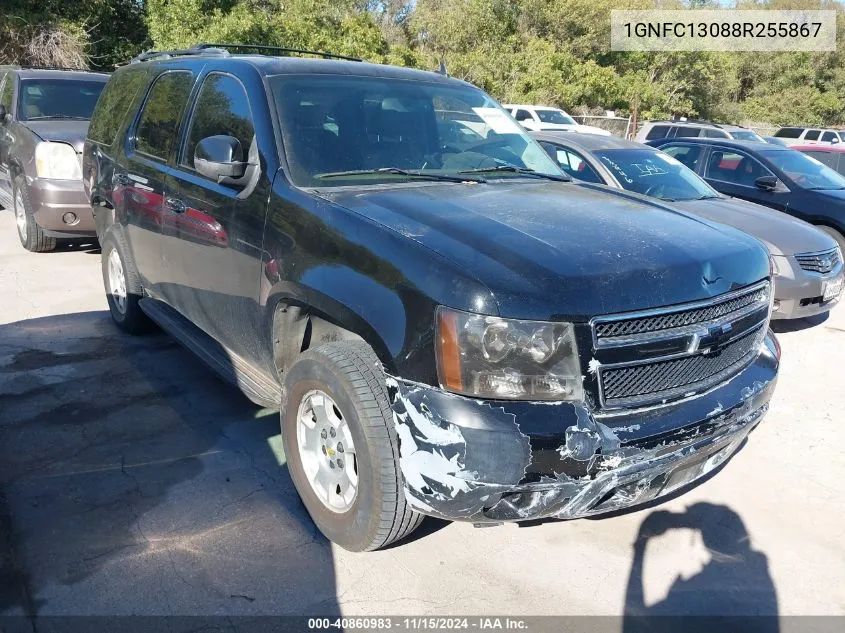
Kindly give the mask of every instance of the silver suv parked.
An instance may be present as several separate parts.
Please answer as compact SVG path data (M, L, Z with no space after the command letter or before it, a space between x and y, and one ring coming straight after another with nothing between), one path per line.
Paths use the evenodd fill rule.
M648 121L640 128L636 135L635 140L641 142L665 138L678 137L701 137L731 139L764 142L762 138L752 130L737 125L717 124L706 121L696 120L670 120L668 121Z
M845 140L845 132L837 130L831 129L796 127L783 127L774 134L774 137L780 140L785 145L807 145L824 144L828 145L837 144Z

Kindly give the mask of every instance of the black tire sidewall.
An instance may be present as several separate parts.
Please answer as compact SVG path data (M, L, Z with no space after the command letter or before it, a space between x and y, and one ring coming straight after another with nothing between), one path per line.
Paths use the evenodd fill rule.
M137 334L146 332L149 328L149 320L138 304L143 291L132 261L128 258L128 252L122 237L112 230L104 237L101 247L101 266L105 293L112 318L119 327L130 334ZM115 303L110 291L108 264L109 255L115 250L120 258L123 269L127 294L126 309L125 313L121 313Z
M317 357L302 358L292 367L285 381L287 390L286 404L282 412L282 435L289 472L304 505L314 521L327 538L348 550L360 551L370 548L378 528L381 500L381 494L375 473L370 443L360 419L360 410L351 385L332 365L330 360ZM351 508L343 513L336 513L328 509L316 495L304 472L298 451L297 430L297 414L304 395L315 388L323 391L332 398L339 408L348 425L353 438L357 460L358 480L357 496Z

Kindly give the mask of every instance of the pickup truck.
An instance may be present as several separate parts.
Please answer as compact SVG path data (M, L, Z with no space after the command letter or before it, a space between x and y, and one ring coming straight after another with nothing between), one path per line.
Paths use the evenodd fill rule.
M409 535L426 515L481 524L597 515L640 504L689 484L726 461L764 417L776 382L780 351L768 327L772 308L771 274L767 249L749 235L622 191L573 182L492 98L472 85L441 74L281 49L258 55L248 46L201 45L187 50L145 53L113 74L97 105L84 151L83 174L102 248L103 279L111 313L119 328L136 335L157 323L260 405L279 409L287 469L311 517L326 537L350 551L375 550ZM464 122L472 140L454 146L439 134Z

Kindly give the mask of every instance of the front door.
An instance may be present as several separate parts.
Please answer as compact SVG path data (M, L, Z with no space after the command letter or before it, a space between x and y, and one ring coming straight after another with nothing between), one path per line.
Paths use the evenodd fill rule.
M784 190L767 191L758 187L755 183L757 179L763 176L777 177L758 160L743 151L721 147L712 147L706 161L703 175L706 181L721 193L767 206L785 212L789 204L790 193Z
M170 267L176 267L171 275L179 286L179 310L195 324L228 348L243 355L254 343L259 311L257 306L261 267L261 246L266 208L267 189L259 186L261 164L259 148L247 92L239 78L221 72L210 72L203 78L190 117L179 159L165 202L167 223L175 228L178 241L164 241L164 257ZM242 160L250 163L243 178L214 181L195 170L194 158L197 145L202 139L220 135L234 137L241 144Z

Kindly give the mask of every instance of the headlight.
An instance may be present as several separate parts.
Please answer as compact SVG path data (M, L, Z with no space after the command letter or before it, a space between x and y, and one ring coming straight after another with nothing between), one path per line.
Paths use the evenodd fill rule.
M789 265L786 257L774 255L770 255L770 269L772 276L783 276L789 269Z
M82 177L80 167L75 150L71 145L60 142L41 142L36 146L35 157L38 177L65 180L78 180Z
M440 385L444 388L464 395L494 399L533 400L583 400L584 395L573 324L507 319L462 312L440 307L437 312L437 362Z

